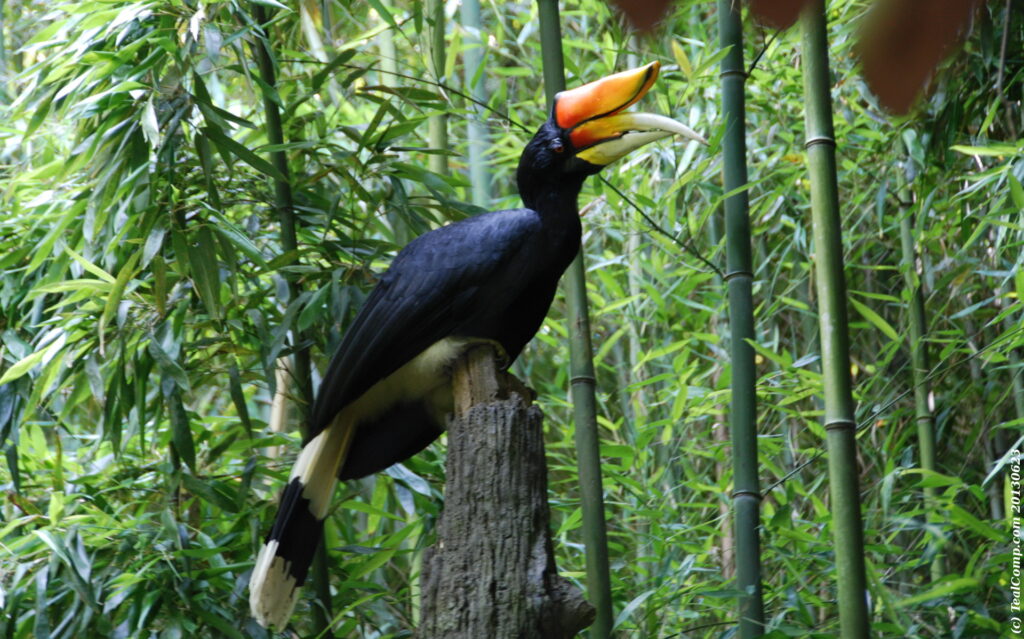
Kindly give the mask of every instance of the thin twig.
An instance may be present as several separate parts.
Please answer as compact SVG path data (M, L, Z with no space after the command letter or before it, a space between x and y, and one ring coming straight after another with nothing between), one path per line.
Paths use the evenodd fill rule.
M756 68L758 63L767 51L767 49L774 41L782 30L776 30L762 47L761 50L753 60L747 72L748 77Z
M410 75L394 71L389 71L376 67L351 64L343 64L338 67L359 70L368 70L391 75L404 79L416 82L432 85L458 96L490 112L502 120L526 132L533 131L529 127L514 119L506 113L498 110L485 103L474 98L443 82L422 77Z
M720 277L724 279L725 275L721 269L702 255L695 249L690 241L683 241L663 228L638 205L631 199L623 193L606 178L602 176L601 178L602 182L614 191L620 197L631 205L640 214L650 227L684 249L712 270Z

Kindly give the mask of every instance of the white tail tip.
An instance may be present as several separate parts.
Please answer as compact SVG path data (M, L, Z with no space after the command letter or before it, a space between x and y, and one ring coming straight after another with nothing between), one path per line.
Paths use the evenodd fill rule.
M298 597L298 589L295 578L289 574L285 560L276 555L278 541L272 540L264 544L259 553L250 582L250 604L251 614L262 627L280 629L284 628L290 618Z

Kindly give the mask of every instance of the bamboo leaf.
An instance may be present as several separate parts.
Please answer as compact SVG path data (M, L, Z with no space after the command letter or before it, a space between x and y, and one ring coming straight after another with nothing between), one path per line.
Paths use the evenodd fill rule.
M993 144L988 146L976 146L954 145L950 148L959 153L976 156L995 157L1013 157L1024 154L1024 147L1007 144Z
M14 487L15 493L20 495L22 491L20 470L18 448L16 444L12 443L7 446L5 450L5 457L12 481Z
M257 170L272 178L283 182L287 180L274 166L227 135L220 129L210 126L202 128L203 133L223 152L237 157Z
M274 0L253 0L255 4L258 4L277 9L289 12L293 11L291 8Z
M238 628L230 622L201 606L196 606L195 610L199 617L208 624L219 632L221 637L228 637L234 639L243 639L247 636L241 633ZM269 0L254 0L254 1L270 5L278 3Z
M39 296L44 294L61 293L73 293L84 292L90 295L101 296L105 297L110 291L112 287L110 283L105 280L88 279L76 279L66 280L42 284L36 287L26 296L26 300L32 300Z
M209 141L206 136L201 133L196 133L194 140L195 146L202 170L206 187L207 193L210 199L209 204L214 210L221 210L222 204L217 189L214 182L214 171L213 154L210 147Z
M950 510L951 522L956 525L969 530L976 534L980 537L985 538L997 543L1001 542L1005 537L1005 533L986 522L980 519L957 504L950 504Z
M967 590L980 587L980 583L978 579L971 577L960 577L958 578L951 578L936 585L921 593L896 601L895 605L901 608L904 608L935 599L944 597Z
M181 399L180 392L176 387L167 397L167 406L172 432L172 445L179 456L191 470L195 472L196 462L195 446L188 416Z
M64 251L69 255L86 270L102 280L112 284L116 282L116 278L97 266L90 262L82 256L69 247L65 246Z
M36 590L35 594L36 606L32 635L37 639L50 639L52 637L48 620L49 618L47 611L49 598L47 596L48 574L49 570L41 570L36 573L35 580Z
M653 589L650 589L633 598L621 611L617 616L612 629L617 628L632 615L634 611L648 599L652 595L657 591Z
M250 419L244 393L242 389L238 368L236 363L232 362L228 369L229 377L229 388L232 401L248 436L252 438L253 432L252 425Z
M161 346L155 337L151 337L149 343L148 348L149 352L153 357L161 371L172 378L178 386L187 392L190 390L190 386L188 376L182 367L169 356Z
M142 254L136 251L129 258L120 271L117 278L114 283L106 300L103 312L100 318L98 331L102 337L106 325L113 316L117 309L121 301L125 288L130 280L136 273L135 266Z
M207 125L223 130L230 129L226 122L231 122L250 129L257 128L253 123L246 119L235 115L229 111L220 108L213 104L213 101L200 74L194 72L193 79L194 94L192 98L203 114Z
M356 53L355 48L342 51L337 55L326 65L312 77L311 84L311 90L315 92L320 91L324 81L336 71L340 67L346 64L354 57Z
M394 18L388 10L379 0L368 0L368 4L374 9L388 25L394 29L398 29L398 25Z
M685 51L678 41L672 40L671 44L674 58L681 70L688 79L692 79L693 73L693 68Z
M849 300L852 306L856 309L858 313L892 340L897 342L901 341L901 337L887 321L868 307L851 297Z
M963 486L963 480L958 477L943 474L923 468L915 468L904 471L904 475L921 475L918 481L918 485L922 487L936 487Z
M65 339L58 339L45 347L21 359L4 372L0 379L0 385L6 384L20 378L42 362L47 361L55 355L65 343Z
M105 394L103 419L104 427L104 433L116 453L120 453L123 428L124 405L128 398L123 396L125 381L123 360L121 361L110 381L109 386Z
M352 510L364 513L368 515L391 519L398 521L402 521L401 517L367 503L353 500L346 500L337 507L341 510Z
M226 218L211 209L210 213L216 218L216 224L212 225L213 230L238 250L247 256L256 264L262 268L268 269L269 266L259 248L247 237L243 231Z
M189 245L189 262L192 266L192 273L199 295L211 317L217 319L221 318L220 305L220 282L215 237L207 224L200 226L196 233L196 243Z
M18 398L16 394L14 385L10 384L2 384L0 387L0 445L6 440L9 431L7 427L14 413Z
M1011 196L1018 211L1024 211L1024 186L1022 186L1020 181L1011 173L1007 175L1009 183Z
M141 262L140 266L144 267L150 263L152 259L162 247L163 243L163 239L167 231L166 227L161 224L159 224L152 229L146 239L143 250Z
M184 486L191 492L201 497L206 501L228 512L236 513L240 510L236 492L225 487L221 482L211 479L201 479L185 472L182 477Z

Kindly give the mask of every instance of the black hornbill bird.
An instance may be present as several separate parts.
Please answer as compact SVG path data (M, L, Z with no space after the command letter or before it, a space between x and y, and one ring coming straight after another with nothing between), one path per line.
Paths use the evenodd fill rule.
M580 248L581 228L576 200L585 178L642 145L676 134L704 142L696 132L673 120L659 115L621 112L644 96L658 76L657 62L557 94L550 116L523 150L516 177L524 208L489 212L427 232L401 250L365 302L334 355L321 384L313 407L309 434L282 496L277 517L256 561L249 587L252 615L265 627L282 627L286 625L322 534L322 528L336 480L363 477L406 459L420 451L440 435L453 404L450 365L467 348L482 341L498 344L511 363L539 328L551 304L560 277Z

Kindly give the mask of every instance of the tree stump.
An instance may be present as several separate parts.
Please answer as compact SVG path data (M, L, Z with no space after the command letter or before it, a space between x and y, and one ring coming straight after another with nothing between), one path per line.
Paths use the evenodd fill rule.
M595 611L575 586L557 574L552 551L541 411L530 403L532 393L517 379L499 369L492 346L486 345L471 349L454 367L455 412L448 425L447 478L444 509L439 520L437 542L424 558L422 620L417 636L422 639L568 639L593 622Z

